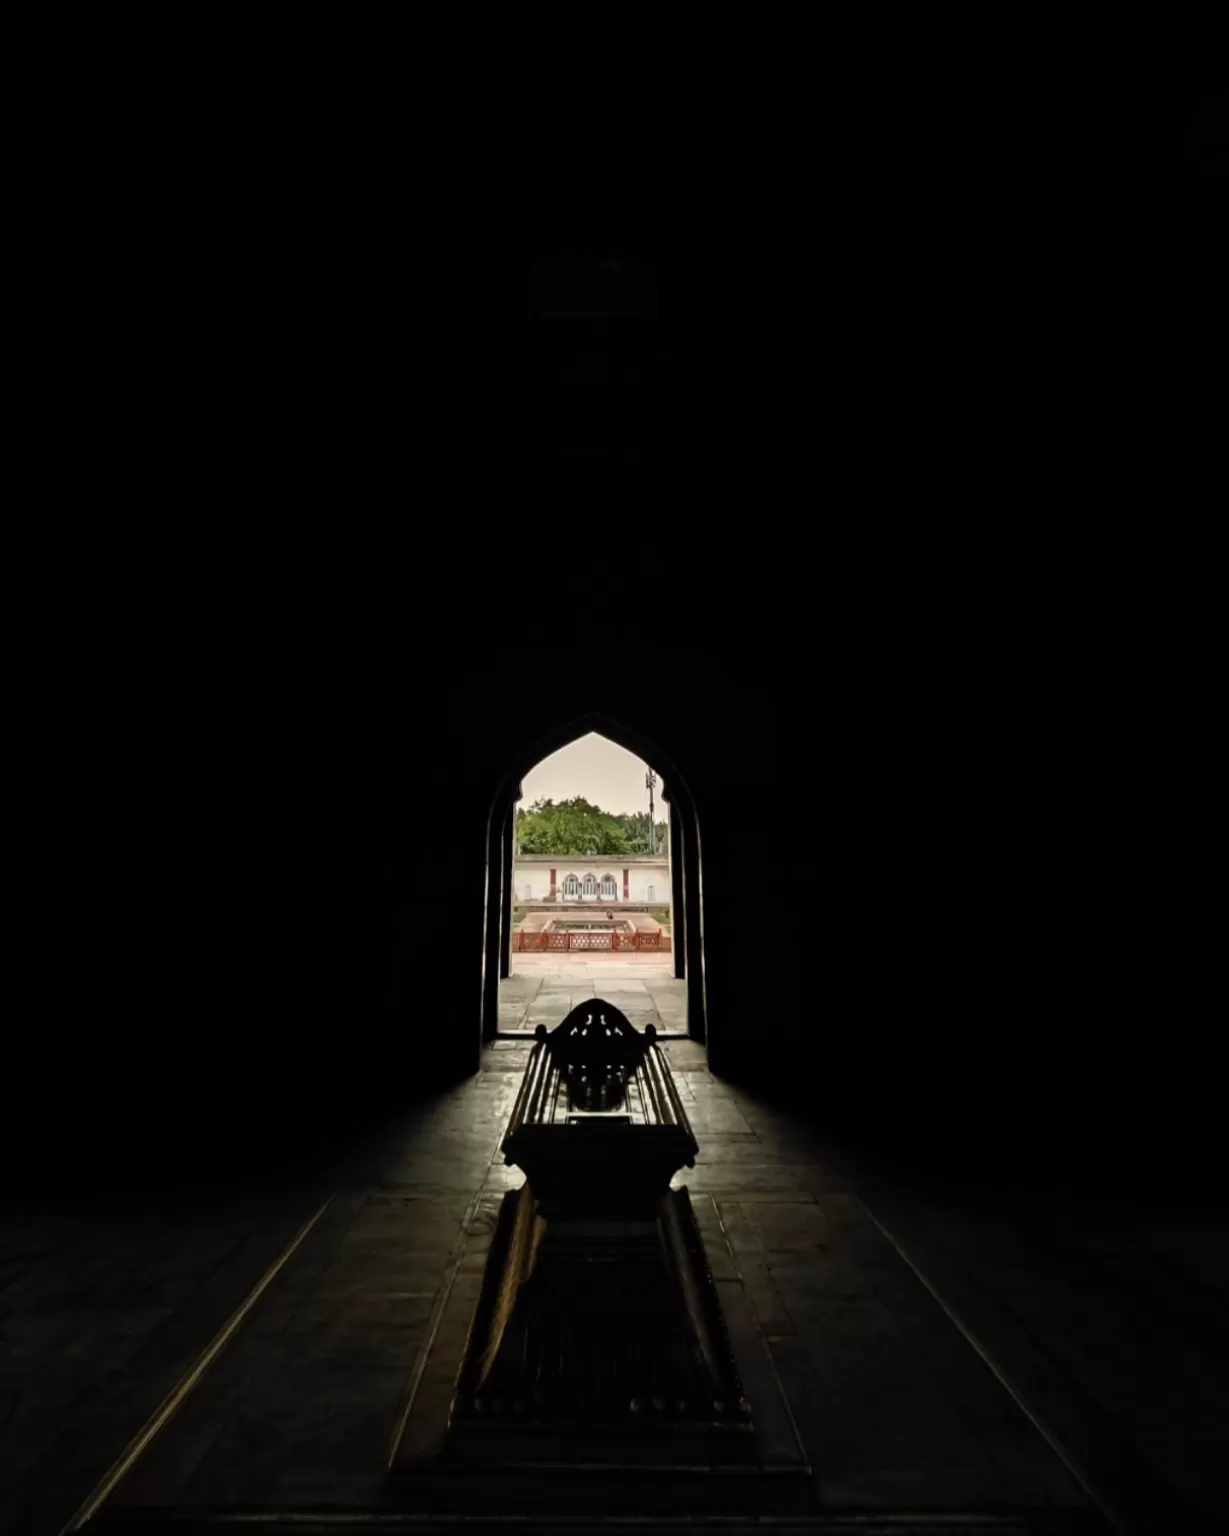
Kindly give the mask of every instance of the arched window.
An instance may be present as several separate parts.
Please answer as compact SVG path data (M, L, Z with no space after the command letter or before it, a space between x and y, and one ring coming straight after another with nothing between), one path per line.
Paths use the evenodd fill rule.
M580 888L578 880L575 874L568 874L565 878L562 888L564 899L575 899L579 896Z
M615 877L609 873L602 876L601 887L601 895L604 900L615 900L617 893L617 887Z
M595 877L590 873L584 877L582 893L585 898L594 899L597 893L597 883Z

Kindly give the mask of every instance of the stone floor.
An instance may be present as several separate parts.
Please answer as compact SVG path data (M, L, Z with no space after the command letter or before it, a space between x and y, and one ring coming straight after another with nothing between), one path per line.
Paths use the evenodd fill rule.
M665 1045L702 1150L685 1174L718 1278L742 1286L813 1468L815 1496L825 1518L863 1523L891 1516L893 1531L929 1528L1031 1532L1220 1530L1228 1510L1221 1467L1229 1433L1226 1315L1229 1257L1221 1216L1143 1189L972 1196L918 1170L883 1165L829 1144L809 1126L709 1075L701 1048L683 1039ZM502 1039L486 1052L481 1074L354 1143L319 1177L218 1201L113 1202L52 1217L10 1211L0 1231L0 1528L32 1536L57 1532L306 1221L315 1223L180 1408L103 1506L96 1528L124 1529L131 1514L203 1503L255 1516L291 1505L377 1507L406 1391L450 1285L477 1285L462 1246L521 1177L498 1160L497 1147L523 1067L528 1043Z
M608 975L648 976L674 976L673 959L664 951L643 950L612 953L608 951L576 952L535 952L513 953L512 960L514 974L549 975L589 977Z
M624 1012L637 1029L652 1023L660 1033L687 1033L686 982L673 976L669 962L657 962L655 970L614 956L570 957L563 953L556 959L548 955L539 958L545 963L531 969L518 964L513 974L500 982L499 1031L533 1033L539 1023L552 1028L583 1000L600 995Z

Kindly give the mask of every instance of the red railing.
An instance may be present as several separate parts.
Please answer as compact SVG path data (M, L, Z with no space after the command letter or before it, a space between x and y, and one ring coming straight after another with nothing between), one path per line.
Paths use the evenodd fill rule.
M621 933L613 931L593 930L557 931L545 930L531 931L517 930L513 935L513 949L517 951L623 951L634 950L669 951L672 947L671 935L667 933Z

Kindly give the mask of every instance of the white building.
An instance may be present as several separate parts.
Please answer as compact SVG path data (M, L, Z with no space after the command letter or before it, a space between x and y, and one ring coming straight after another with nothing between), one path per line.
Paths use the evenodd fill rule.
M533 902L589 903L606 905L633 904L667 906L671 904L671 881L668 855L646 856L579 856L518 854L514 861L514 896L518 905Z

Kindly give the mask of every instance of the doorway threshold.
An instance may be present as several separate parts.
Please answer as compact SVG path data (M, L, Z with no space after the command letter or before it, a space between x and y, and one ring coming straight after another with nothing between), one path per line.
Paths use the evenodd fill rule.
M532 1032L524 1031L497 1031L493 1038L496 1041L520 1041L533 1042L536 1037ZM662 1043L690 1041L692 1038L689 1034L676 1032L668 1033L659 1031L656 1035L656 1041Z

